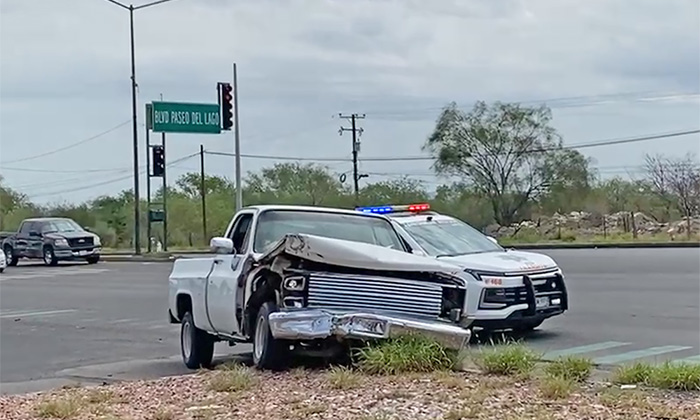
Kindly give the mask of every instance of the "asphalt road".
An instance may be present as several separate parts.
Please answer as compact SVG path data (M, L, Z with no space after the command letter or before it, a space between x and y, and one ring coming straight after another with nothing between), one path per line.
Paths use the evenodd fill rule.
M73 382L100 383L120 379L151 378L188 372L179 359L178 325L167 324L167 276L171 268L171 263L104 263L92 266L78 264L53 267L26 265L10 268L0 275L0 393L10 393L40 390ZM548 321L524 340L551 358L563 354L575 354L588 356L607 366L639 360L658 362L683 359L700 364L700 249L603 249L597 250L562 250L540 251L555 258L564 269L570 294L570 312ZM215 349L221 360L232 354L250 352L249 345L230 347L220 342Z

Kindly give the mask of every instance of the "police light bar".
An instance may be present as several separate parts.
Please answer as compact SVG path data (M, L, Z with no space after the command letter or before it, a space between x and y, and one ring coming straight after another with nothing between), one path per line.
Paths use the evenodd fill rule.
M383 206L361 207L356 207L355 210L366 213L376 213L381 214L398 212L402 211L417 212L428 210L430 209L429 203L419 203L421 204L399 205L387 205Z

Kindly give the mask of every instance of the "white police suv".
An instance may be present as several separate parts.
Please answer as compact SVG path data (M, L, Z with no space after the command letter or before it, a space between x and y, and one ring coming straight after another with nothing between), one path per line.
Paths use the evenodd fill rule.
M461 220L432 211L427 203L405 205L391 205L368 207L356 207L357 211L383 214L391 220L399 232L417 253L453 263L463 268L470 276L467 291L467 313L474 321L473 326L485 330L497 330L510 329L520 332L531 330L539 326L545 319L562 314L568 309L568 295L562 272L553 259L545 255L506 249L500 246L494 238L485 235Z

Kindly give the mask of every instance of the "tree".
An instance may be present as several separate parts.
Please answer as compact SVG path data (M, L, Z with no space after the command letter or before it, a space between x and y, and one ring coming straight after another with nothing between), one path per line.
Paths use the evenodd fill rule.
M400 179L371 183L363 187L360 193L360 199L362 204L370 206L374 205L395 204L409 204L428 200L428 194L421 181L405 177Z
M265 168L259 173L254 173L248 176L246 190L252 197L254 201L284 202L301 204L320 205L328 203L344 191L338 179L332 176L326 167L311 164L303 165L299 163L285 163L283 164L276 164L271 168Z
M546 106L531 108L519 105L498 102L491 106L479 101L469 113L459 110L454 102L443 110L432 133L424 146L436 160L433 167L438 174L455 175L462 177L490 201L496 221L502 225L508 225L522 217L522 211L528 203L539 198L554 188L568 188L586 186L590 178L588 167L589 161L576 151L563 149L561 138L551 126L551 112Z
M663 200L674 205L687 221L687 237L691 238L691 217L699 212L700 206L700 169L693 155L689 153L681 158L669 158L662 155L646 155L646 170L648 180L654 192Z

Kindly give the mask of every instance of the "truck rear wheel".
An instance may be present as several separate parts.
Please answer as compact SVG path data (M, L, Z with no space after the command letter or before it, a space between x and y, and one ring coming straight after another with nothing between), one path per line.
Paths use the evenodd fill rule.
M277 370L282 369L289 353L285 347L286 343L276 339L272 336L269 325L269 315L277 310L276 305L272 302L265 302L258 311L256 319L255 329L253 333L253 361L255 366L259 369L266 369Z
M201 367L207 368L211 366L214 349L214 339L209 334L195 326L191 312L187 312L182 318L180 339L181 349L184 364L191 369L197 369Z

